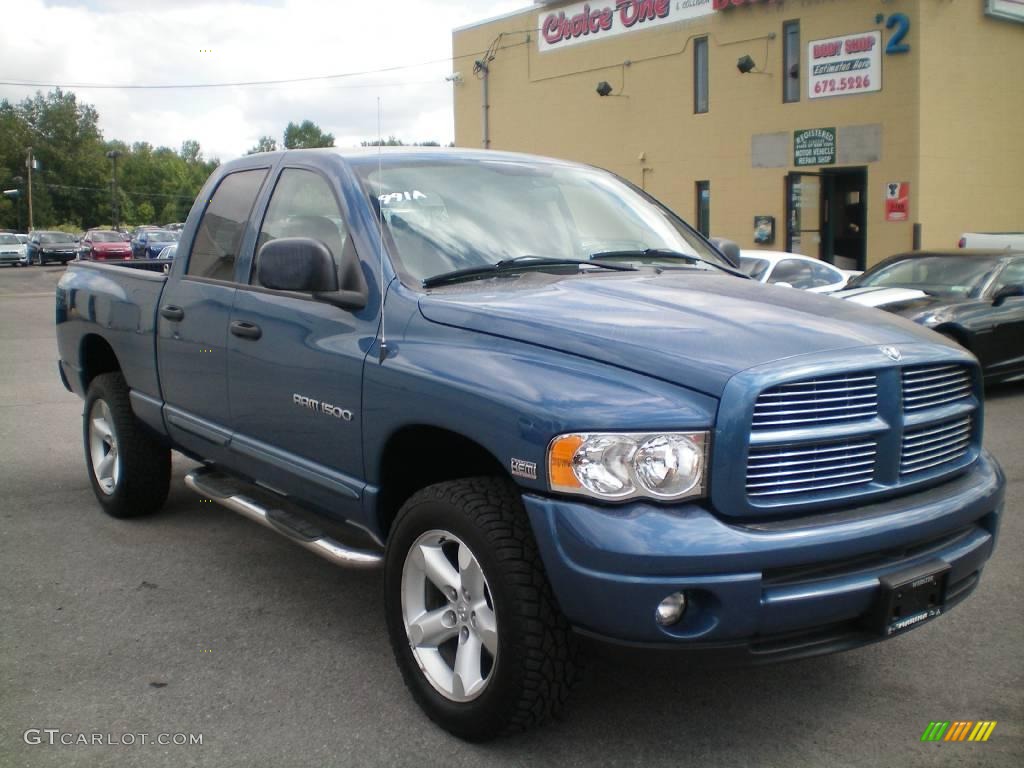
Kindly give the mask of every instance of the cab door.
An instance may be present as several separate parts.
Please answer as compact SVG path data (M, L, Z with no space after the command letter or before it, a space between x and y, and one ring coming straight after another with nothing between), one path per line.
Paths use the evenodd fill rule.
M188 242L182 242L180 258L186 262L166 283L158 310L157 356L165 419L170 435L180 445L207 459L221 462L229 458L230 424L227 360L228 324L237 289L235 270L236 258L252 235L249 220L258 195L268 172L266 167L234 172L223 177L214 192L198 226Z
M353 313L314 299L310 294L267 289L258 283L259 247L278 237L314 238L327 246L339 266L343 251L355 248L335 185L314 167L284 167L277 177L257 238L251 273L236 293L227 342L233 436L232 449L245 464L247 473L278 490L304 500L341 519L359 518L363 479L362 428L362 365L377 333L377 309L374 305Z
M1008 296L1001 300L998 306L992 305L986 312L991 323L991 331L984 349L978 351L988 376L1005 376L1024 373L1024 296ZM1006 264L986 293L987 301L992 302L997 293L1006 287L1024 285L1024 258L1018 258Z

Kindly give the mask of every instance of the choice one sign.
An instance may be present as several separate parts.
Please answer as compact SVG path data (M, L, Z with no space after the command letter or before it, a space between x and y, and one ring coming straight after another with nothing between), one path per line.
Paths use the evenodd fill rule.
M574 4L539 16L539 28L538 47L541 52L569 47L577 44L615 37L622 34L701 17L714 12L713 0L613 0L609 2L593 1Z

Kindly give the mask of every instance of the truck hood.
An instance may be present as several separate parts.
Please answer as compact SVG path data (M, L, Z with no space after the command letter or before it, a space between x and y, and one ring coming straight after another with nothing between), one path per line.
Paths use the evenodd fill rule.
M752 280L700 272L654 274L645 272L562 279L536 273L457 286L421 296L419 303L421 313L429 321L552 348L666 380L717 397L732 376L748 368L794 356L871 345L943 343L935 334L906 320L826 296L765 285Z

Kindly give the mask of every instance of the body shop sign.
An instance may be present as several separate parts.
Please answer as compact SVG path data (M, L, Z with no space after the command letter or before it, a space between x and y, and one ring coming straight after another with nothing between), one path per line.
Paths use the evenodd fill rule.
M538 48L542 52L558 49L585 42L610 38L628 32L652 28L665 24L693 19L713 13L713 0L603 0L593 0L572 5L539 17L540 34L538 40Z
M809 42L808 47L809 74L808 83L808 95L810 99L880 91L882 86L881 55L881 32L876 31Z
M818 129L799 130L794 133L794 165L798 167L830 165L835 163L836 151L836 128L816 128Z

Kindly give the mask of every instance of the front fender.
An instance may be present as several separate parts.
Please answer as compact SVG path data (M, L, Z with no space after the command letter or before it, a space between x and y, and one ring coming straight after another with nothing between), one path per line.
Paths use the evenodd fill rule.
M431 426L454 432L483 446L508 469L513 458L537 464L537 478L515 478L527 490L547 492L546 449L553 437L564 432L588 430L700 430L712 428L718 400L656 379L560 351L428 321L416 309L415 302L394 292L388 298L388 324L404 330L399 338L388 337L389 355L382 365L371 356L364 374L364 391L366 478L371 485L379 487L381 458L389 437L408 426Z

